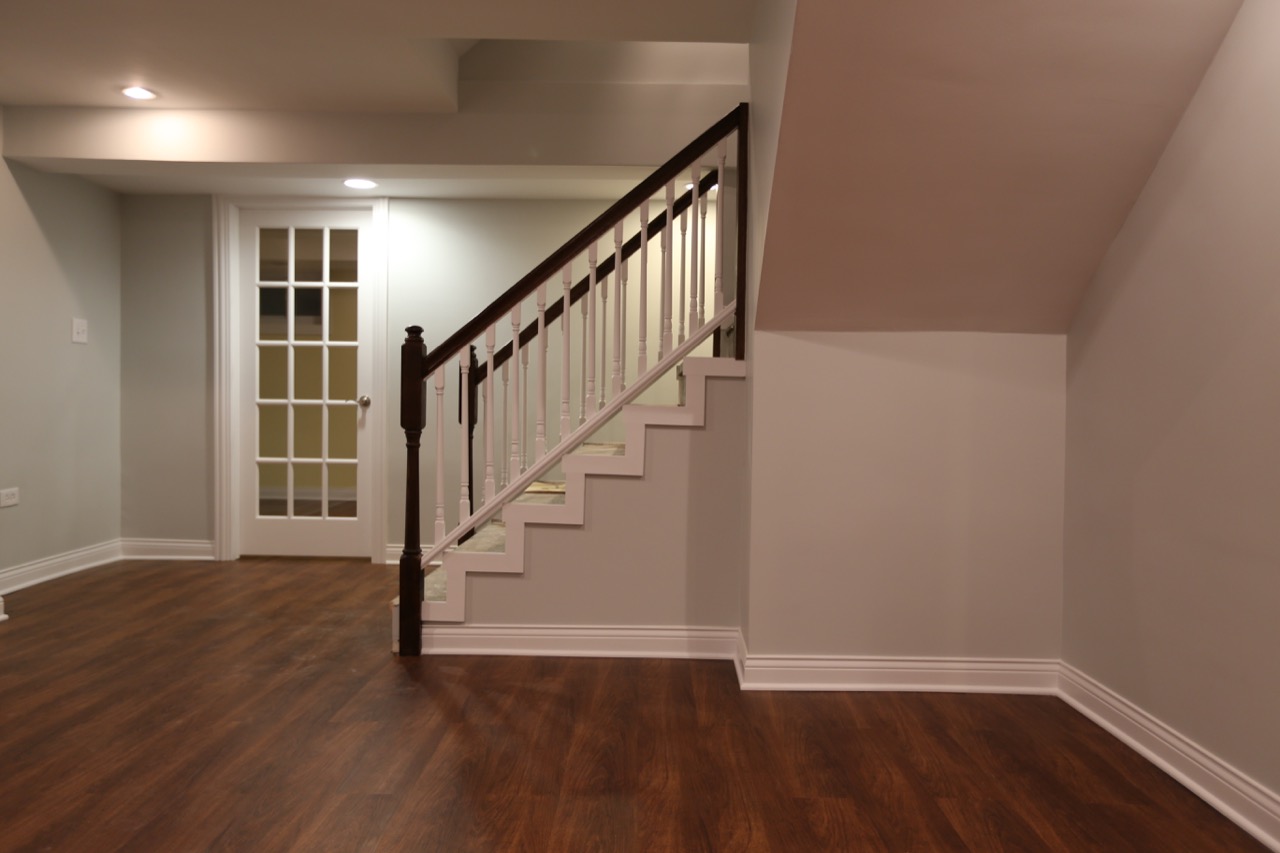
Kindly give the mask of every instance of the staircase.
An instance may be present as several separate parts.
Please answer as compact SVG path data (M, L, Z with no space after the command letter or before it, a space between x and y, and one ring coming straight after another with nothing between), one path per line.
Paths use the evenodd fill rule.
M700 428L705 423L708 380L746 377L742 328L745 304L746 140L747 106L742 105L700 136L434 350L428 350L419 327L410 327L401 354L401 424L405 431L407 458L405 548L400 563L400 596L393 603L393 646L400 655L420 655L423 623L459 623L466 619L468 574L518 574L525 572L528 525L583 526L588 477L644 477L649 428ZM434 501L420 494L421 469L434 473ZM421 545L423 528L434 532L429 546ZM736 137L736 156L730 159L729 136Z

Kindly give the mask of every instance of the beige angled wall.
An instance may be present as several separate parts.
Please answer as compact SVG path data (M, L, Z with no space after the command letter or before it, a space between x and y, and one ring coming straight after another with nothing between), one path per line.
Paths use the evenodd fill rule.
M120 219L117 196L76 178L47 175L0 160L0 488L19 487L21 504L0 511L0 590L4 589L2 570L120 537ZM75 345L70 341L73 316L89 320L89 345Z
M1065 347L1064 337L967 333L773 333L756 330L753 369L751 530L748 650L755 654L1058 658L1060 641Z
M211 306L212 202L208 196L125 196L122 200L123 232L122 255L122 522L124 538L212 540L212 434Z
M1280 239L1280 100L1280 3L1247 0L1150 181L1103 264L1069 335L1067 490L1064 659L1271 789L1280 790L1280 615Z

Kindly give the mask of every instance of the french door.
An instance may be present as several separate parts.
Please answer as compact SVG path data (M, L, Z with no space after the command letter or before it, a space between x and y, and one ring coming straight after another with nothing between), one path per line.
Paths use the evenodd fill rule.
M241 210L238 242L240 358L239 523L241 553L261 555L332 556L370 556L373 490L371 409L383 402L371 399L372 314L369 284L375 261L370 210L247 210Z

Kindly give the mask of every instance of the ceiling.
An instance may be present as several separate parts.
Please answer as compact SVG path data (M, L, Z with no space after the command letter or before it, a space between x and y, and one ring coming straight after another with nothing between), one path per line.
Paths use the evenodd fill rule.
M331 195L345 191L334 179L358 174L380 181L379 195L610 198L746 97L749 3L742 0L652 0L562 0L550 4L519 0L378 0L361 4L288 0L196 4L157 0L6 0L0 7L0 105L4 106L4 155L41 169L79 174L124 192L202 192ZM153 102L130 102L119 93L127 85L145 85L160 94Z
M1068 328L1081 295L1139 194L1239 8L1241 0L1073 0L1069 2L897 0L799 2L779 137L756 328L780 330L970 330L1060 333Z
M379 196L613 198L748 96L748 44L770 36L753 31L755 10L796 6L755 324L770 330L960 330L1061 333L1157 161L1242 0L986 0L978 4L934 0L411 0L182 3L174 0L3 0L0 4L0 145L6 158L51 171L83 175L119 191L333 196L347 192L337 180L355 174L380 181ZM148 104L125 103L118 90L131 83L152 86L162 97Z

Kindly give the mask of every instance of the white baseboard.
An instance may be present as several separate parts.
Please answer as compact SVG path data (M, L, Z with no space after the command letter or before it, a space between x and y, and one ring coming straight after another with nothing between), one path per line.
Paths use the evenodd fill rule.
M1057 692L1059 661L1034 659L934 658L835 656L746 655L740 665L740 683L743 690L844 691L918 691L1032 694Z
M190 560L214 560L213 542L205 540L149 539L127 538L121 540L121 551L123 559Z
M124 559L207 560L213 560L213 542L198 540L125 539L116 539L0 570L0 594L8 593L63 576ZM4 609L0 605L0 616Z
M1164 723L1084 673L1064 662L1060 666L1059 696L1172 776L1273 851L1280 851L1280 795L1266 788Z
M529 655L590 657L708 659L735 659L740 635L738 629L722 628L644 626L613 627L609 626L445 625L426 625L423 629L423 654Z
M385 562L389 565L394 565L398 564L403 552L403 544L386 544Z
M0 596L0 622L4 622L9 618L4 609L4 603L3 596Z
M8 593L50 580L121 559L121 541L116 539L0 570L0 594Z

